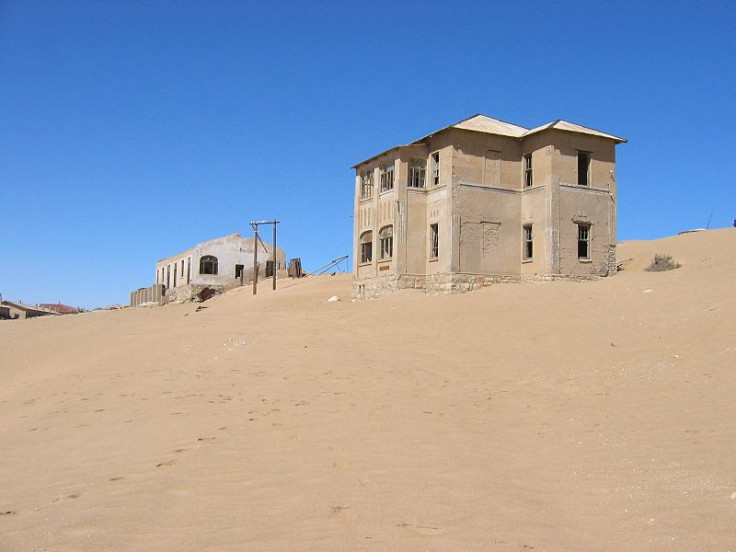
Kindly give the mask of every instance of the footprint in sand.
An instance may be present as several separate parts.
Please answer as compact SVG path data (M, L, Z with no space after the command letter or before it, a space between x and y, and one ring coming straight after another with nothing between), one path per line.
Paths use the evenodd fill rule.
M351 508L350 506L342 506L339 505L331 507L331 511L332 515L339 515L344 511Z
M0 511L0 516L4 516L17 515L17 511L13 510L8 510L6 511Z
M52 502L59 502L57 501L64 499L62 498L72 499L76 499L80 497L82 495L79 493L74 493L64 497L59 497L55 498Z
M434 535L440 533L443 529L440 527L426 526L403 523L399 523L401 524L397 524L397 527L408 529L418 534L425 535Z
M167 460L169 461L164 461L157 464L156 463L156 468L166 467L174 465L176 462L176 460Z

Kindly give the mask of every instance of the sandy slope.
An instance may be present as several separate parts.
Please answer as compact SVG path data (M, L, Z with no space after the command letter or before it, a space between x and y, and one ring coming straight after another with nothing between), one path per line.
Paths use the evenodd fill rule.
M409 290L372 302L349 303L349 277L342 274L284 283L284 289L254 297L244 288L209 301L200 312L191 304L0 324L0 551L446 550L736 550L736 229L621 244L619 255L626 269L614 278L586 284L500 285L462 296L426 296ZM642 271L655 252L670 253L683 263L682 269L662 274ZM343 302L325 303L335 293Z

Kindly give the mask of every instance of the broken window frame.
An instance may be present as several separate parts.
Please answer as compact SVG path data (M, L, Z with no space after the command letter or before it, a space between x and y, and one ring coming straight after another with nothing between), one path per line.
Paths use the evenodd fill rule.
M199 275L218 275L218 257L211 255L205 255L200 258Z
M380 191L384 192L392 190L394 187L394 175L395 165L394 161L391 161L380 167Z
M582 186L590 186L591 170L590 172L592 156L590 151L577 150L577 185Z
M591 224L587 223L577 223L578 235L577 237L578 241L578 259L582 261L587 261L591 259Z
M440 186L440 151L437 151L431 154L433 175L433 186Z
M368 264L372 262L372 248L373 242L372 237L373 231L367 231L360 235L360 242L361 264Z
M430 230L429 243L430 247L429 256L430 260L435 260L439 258L439 224L435 223L430 225Z
M379 232L379 260L389 260L392 258L393 250L393 226L389 225L382 228Z
M523 226L523 260L527 261L533 259L533 224L528 224Z
M532 153L523 155L524 179L524 187L529 188L533 186L533 160Z
M361 189L361 199L370 199L373 195L373 170L367 170L360 173Z
M426 167L427 163L426 159L420 158L411 158L409 161L408 181L407 186L411 188L426 188Z

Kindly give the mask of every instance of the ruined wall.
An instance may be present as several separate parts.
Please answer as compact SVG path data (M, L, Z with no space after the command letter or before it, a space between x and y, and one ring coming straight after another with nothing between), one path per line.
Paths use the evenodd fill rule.
M405 261L405 272L412 273L421 273L425 271L427 263L428 228L427 215L427 191L412 188L407 191L406 244L402 251Z
M549 184L535 185L535 186L523 192L521 200L521 214L519 226L519 236L518 240L520 263L520 273L524 276L535 274L543 274L552 272L550 264L550 247L553 240L546 240L550 232L549 224L550 188ZM533 253L531 259L523 259L524 235L524 225L531 225L533 240Z
M615 273L615 242L610 242L609 227L610 208L612 200L605 190L590 190L576 186L560 185L560 273L574 276L589 275L606 275ZM590 224L590 260L582 260L578 258L578 223Z
M561 131L552 131L548 134L554 139L555 150L552 160L553 171L559 179L558 194L559 260L559 273L575 276L614 274L616 269L616 214L615 143L599 137ZM578 223L590 224L590 260L578 259ZM585 186L578 185L578 150L589 152L591 156L589 168L589 184Z
M145 288L141 288L130 293L130 307L136 307L145 304L163 304L165 300L165 292L163 284L158 284Z
M454 141L453 166L453 178L456 183L518 191L521 186L521 145L517 139L509 137L493 135L458 129L453 129L451 134Z
M519 212L520 194L516 192L469 185L459 185L455 211L459 219L459 272L519 275L520 247L520 239Z
M168 289L185 285L226 286L240 279L236 277L236 265L242 265L245 271L253 268L253 258L254 238L241 238L239 234L233 234L203 243L178 255L172 256L157 263L157 282L165 285ZM210 254L218 259L218 271L217 275L207 274L200 274L200 261L202 257ZM258 263L263 265L272 258L272 246L264 240L266 252L259 242L258 249ZM286 256L284 250L276 248L278 269L286 269ZM174 281L174 270L177 274ZM163 280L161 276L163 268Z
M450 217L451 207L449 203L449 183L428 190L426 218L424 233L425 238L423 246L426 263L422 272L429 274L447 272L451 270L453 244L452 239L452 222ZM433 258L430 253L431 245L430 227L434 224L438 224L438 256Z

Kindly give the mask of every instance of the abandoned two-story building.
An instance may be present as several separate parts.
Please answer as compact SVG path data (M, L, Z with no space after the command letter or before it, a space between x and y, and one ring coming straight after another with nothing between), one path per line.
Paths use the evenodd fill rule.
M532 130L478 114L402 146L394 147L355 165L354 283L353 296L359 299L375 297L398 288L417 288L429 291L465 291L500 281L520 281L524 279L590 278L612 274L616 269L616 201L615 146L627 140L560 119Z

